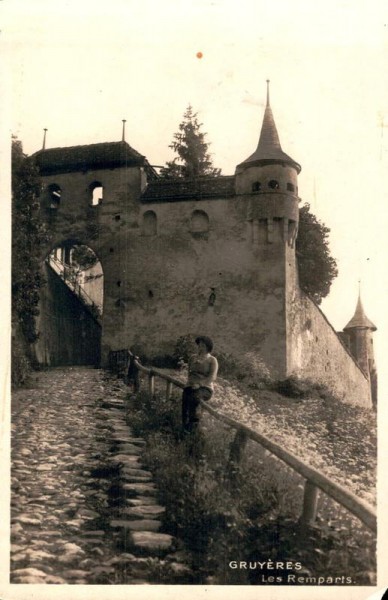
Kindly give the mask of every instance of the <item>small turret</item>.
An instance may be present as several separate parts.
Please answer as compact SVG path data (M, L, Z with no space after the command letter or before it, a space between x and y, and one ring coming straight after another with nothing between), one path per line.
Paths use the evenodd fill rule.
M373 332L378 329L366 315L361 300L360 292L355 312L352 318L344 328L344 336L342 336L345 340L349 349L359 366L370 379L371 387L372 402L375 407L377 400L377 374L374 356L373 341Z
M250 195L247 220L253 223L253 230L266 223L268 243L279 241L287 242L292 248L296 237L299 216L297 175L301 170L301 166L282 150L269 99L269 83L267 79L267 101L258 145L254 153L236 167L236 191L237 195Z
M238 169L250 166L257 166L263 162L270 163L281 163L289 165L299 174L301 170L301 166L282 150L270 103L269 86L270 81L267 79L267 95L266 104L261 131L257 148L253 154L251 155L236 168Z

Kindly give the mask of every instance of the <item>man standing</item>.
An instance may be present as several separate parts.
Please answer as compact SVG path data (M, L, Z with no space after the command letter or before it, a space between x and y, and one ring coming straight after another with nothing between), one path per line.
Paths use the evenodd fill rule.
M213 384L216 379L218 370L218 364L217 360L211 353L213 349L213 342L209 337L203 336L198 336L195 341L198 347L198 354L189 361L189 369L188 380L183 392L182 399L182 423L184 432L192 432L198 424L200 415L199 408L201 400L207 401L211 398L214 388Z

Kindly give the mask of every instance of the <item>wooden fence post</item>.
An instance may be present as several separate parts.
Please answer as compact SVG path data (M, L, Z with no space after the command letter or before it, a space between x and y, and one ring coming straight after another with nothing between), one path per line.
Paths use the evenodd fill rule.
M170 381L166 381L166 400L169 400L171 395L172 389L172 382Z
M306 480L305 485L304 492L303 507L303 511L300 519L302 524L308 525L312 524L315 520L317 515L317 508L319 492L318 488L308 480Z
M150 371L149 376L149 394L153 397L155 394L155 377L152 371Z
M248 440L247 434L242 430L238 430L231 444L230 449L229 464L233 463L234 464L238 464L240 461L244 450Z

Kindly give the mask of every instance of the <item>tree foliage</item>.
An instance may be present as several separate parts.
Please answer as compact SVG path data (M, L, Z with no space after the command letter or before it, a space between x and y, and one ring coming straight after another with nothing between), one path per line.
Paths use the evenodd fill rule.
M330 230L310 212L310 205L306 204L299 210L299 225L298 236L296 242L296 249L299 272L299 283L302 290L306 293L318 304L328 295L332 283L338 274L337 264L335 259L331 255L329 245L329 236Z
M78 244L73 247L72 258L72 265L80 272L88 270L95 266L99 261L97 256L92 249L85 245Z
M41 186L39 173L32 160L24 154L21 142L13 137L12 144L12 314L26 342L31 343L35 342L37 338L35 322L35 317L38 313L39 291L44 282L41 273L40 264L41 260L40 251L40 246L48 241L48 236L46 228L41 219L39 197Z
M207 134L201 131L202 123L198 122L197 116L190 104L184 113L183 120L179 126L179 131L175 133L173 141L169 146L177 155L173 160L166 163L166 167L161 168L161 176L165 178L193 178L205 176L219 176L221 172L220 169L213 167L211 156L208 151L209 145L205 140Z
M99 263L98 257L90 247L81 244L77 244L72 247L71 260L70 265L66 265L66 279L71 281L74 283L81 283L81 275L90 270ZM101 274L90 273L84 277L83 282L94 280L99 278L103 275Z

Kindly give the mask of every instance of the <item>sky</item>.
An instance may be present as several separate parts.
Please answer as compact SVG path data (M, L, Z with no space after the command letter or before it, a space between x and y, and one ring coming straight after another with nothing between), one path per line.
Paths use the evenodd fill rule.
M388 200L388 3L384 0L292 0L141 0L112 0L106 3L87 0L0 0L1 101L3 118L0 127L3 139L16 134L29 155L42 147L43 128L48 128L46 148L121 140L122 119L126 119L126 140L154 165L162 165L173 156L168 146L190 102L209 137L214 164L225 174L233 174L235 167L256 149L265 105L266 79L271 79L271 103L283 150L302 165L298 188L303 202L309 202L314 213L331 229L330 246L340 271L322 308L335 328L340 331L354 315L360 279L365 312L378 328L375 338L379 374L381 417L388 420L386 356L388 352L387 276ZM7 148L2 147L0 159L7 156Z
M388 10L384 1L340 0L317 3L306 0L196 0L166 0L162 4L154 0L113 0L107 3L37 0L4 0L0 7L3 26L1 49L6 58L5 77L8 99L9 130L21 140L28 155L42 147L43 128L48 128L46 148L121 140L122 119L126 119L126 140L154 165L162 165L173 156L169 146L189 102L193 106L206 133L215 166L227 175L256 149L263 115L267 78L271 80L271 103L283 149L303 166L298 185L302 202L309 202L314 213L331 229L330 246L339 268L339 275L322 307L336 329L341 330L354 314L360 280L365 313L378 327L375 344L382 378L383 358L388 347L386 301L388 286L386 272L388 186L383 184L388 165Z

